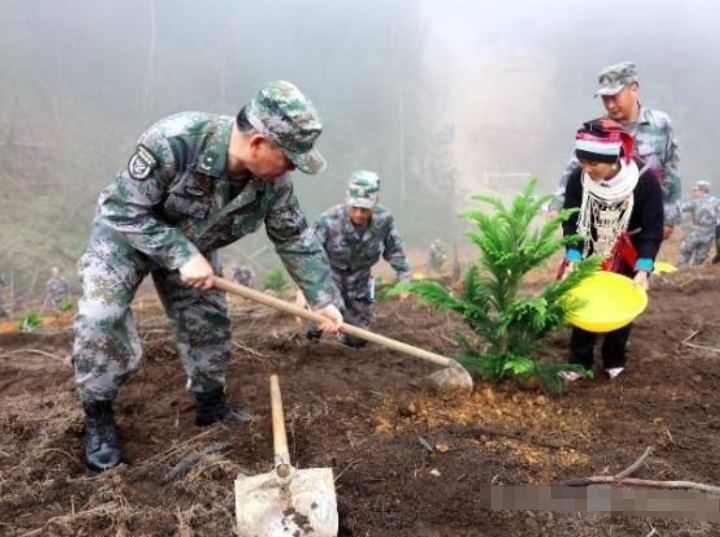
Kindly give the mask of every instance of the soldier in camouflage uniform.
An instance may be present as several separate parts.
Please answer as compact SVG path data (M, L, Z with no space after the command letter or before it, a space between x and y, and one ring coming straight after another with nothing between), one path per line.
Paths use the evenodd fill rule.
M344 307L344 318L347 323L366 329L370 326L374 311L374 288L371 270L382 256L396 272L399 281L404 282L410 281L410 268L402 246L402 241L389 209L378 205L380 183L377 174L367 171L357 171L351 177L344 204L331 208L319 217L314 233L328 254L334 281L342 296ZM364 340L343 334L340 341L351 347L361 347L365 344ZM308 330L308 338L319 338L323 333L312 324ZM298 306L304 306L303 296L298 292ZM403 294L400 299L405 300L408 294Z
M241 265L239 266L235 266L233 270L233 279L238 283L247 287L252 287L255 277L255 273L252 268L246 265Z
M439 239L435 239L431 244L428 254L428 268L433 271L440 273L443 266L447 259L444 248L441 241Z
M43 305L43 310L49 305L56 309L64 299L71 299L71 289L67 281L62 278L58 267L53 267L51 270L51 278L46 283L46 296Z
M653 169L661 182L663 197L665 220L665 238L669 238L674 228L681 220L680 204L681 194L681 179L679 171L680 158L677 141L669 116L663 112L643 107L639 101L639 82L637 68L633 62L623 62L605 68L598 74L600 86L596 95L601 96L609 117L620 123L633 137L635 141L636 154ZM567 165L560 180L555 199L548 206L549 213L554 214L563 207L565 189L569 177L579 165L577 159L573 156Z
M75 379L86 417L85 460L90 470L104 471L120 463L120 444L111 407L122 383L137 369L142 355L141 344L129 306L141 281L150 273L177 337L178 353L188 377L188 387L196 396L196 423L200 425L249 417L232 409L224 400L225 370L231 355L231 330L225 294L213 288L213 276L220 273L217 250L264 226L283 263L312 306L328 319L323 329L337 332L343 319L334 303L336 296L327 257L301 212L288 172L296 168L306 173L318 173L326 164L313 145L323 128L313 104L291 83L280 81L265 84L235 118L196 112L180 113L161 120L141 135L128 164L100 196L89 244L78 265L83 291L76 318L73 357Z
M6 283L1 271L0 272L0 319L9 318L9 315L4 308L3 292L5 287Z
M681 244L678 268L686 268L694 257L694 265L703 265L706 261L715 237L715 227L720 215L720 201L710 194L710 184L705 181L698 181L693 190L693 201L682 204L682 212L692 212L692 225L687 232Z

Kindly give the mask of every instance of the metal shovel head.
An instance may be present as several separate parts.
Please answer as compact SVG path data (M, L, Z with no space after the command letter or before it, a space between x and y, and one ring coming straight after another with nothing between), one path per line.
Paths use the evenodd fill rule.
M238 476L235 482L236 510L239 537L336 537L339 530L338 525L337 503L332 470L328 468L312 469L294 470L288 478L280 478L275 471L254 476Z

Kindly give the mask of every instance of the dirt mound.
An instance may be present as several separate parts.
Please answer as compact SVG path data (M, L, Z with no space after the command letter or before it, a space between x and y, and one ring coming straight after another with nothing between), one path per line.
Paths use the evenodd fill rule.
M69 360L72 332L3 336L0 357L0 535L181 535L232 535L234 526L233 480L238 473L268 471L271 461L268 376L280 373L292 456L300 467L334 467L343 536L441 537L446 536L643 536L654 526L662 536L720 535L720 527L704 523L601 515L534 512L492 512L479 507L479 488L491 484L548 484L572 477L618 473L650 446L658 450L639 477L720 483L720 406L716 389L720 383L720 276L711 269L700 273L679 273L656 282L648 312L636 323L628 373L611 384L602 378L575 383L566 395L552 400L536 392L480 385L466 401L443 401L425 391L423 380L432 367L373 346L357 351L330 341L309 344L291 321L263 309L235 306L235 354L228 376L228 398L253 410L252 422L201 429L193 424L194 413L172 337L158 312L146 312L140 324L147 357L139 373L124 387L116 406L120 429L125 441L125 464L102 476L89 476L81 465L82 420L73 385ZM461 327L453 317L434 313L415 303L401 305L382 301L375 326L386 335L447 354L457 350L452 337ZM567 333L548 341L547 358L563 360L567 351Z

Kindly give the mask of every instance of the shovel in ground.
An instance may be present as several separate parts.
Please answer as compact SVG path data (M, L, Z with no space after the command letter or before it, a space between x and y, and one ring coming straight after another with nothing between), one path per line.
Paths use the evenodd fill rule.
M239 476L235 483L237 529L239 537L335 537L338 532L338 517L333 475L331 468L305 469L296 469L290 463L278 376L274 375L270 379L272 424L275 464L272 472L249 477Z
M431 385L437 390L443 392L454 392L466 395L471 393L473 388L472 378L466 369L454 360L368 331L348 324L343 324L340 330L344 333L359 338L444 367L430 376ZM326 321L325 317L317 313L299 308L294 305L239 284L234 283L219 277L214 277L215 287L226 292L254 301L303 319L321 324Z

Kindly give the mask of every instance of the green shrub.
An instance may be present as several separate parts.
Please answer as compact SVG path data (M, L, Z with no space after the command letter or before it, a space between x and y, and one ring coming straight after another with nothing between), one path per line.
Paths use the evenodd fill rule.
M542 340L566 324L567 315L581 305L578 301L569 299L565 293L599 268L601 258L591 257L577 264L574 271L564 280L550 282L538 296L527 298L518 297L524 276L534 268L539 267L577 237L562 237L557 233L563 222L574 210L566 210L538 227L532 221L542 213L542 208L551 196L534 196L536 181L534 180L507 206L497 197L480 195L472 198L490 205L494 210L492 214L475 209L461 215L476 224L479 232L469 232L468 236L479 249L478 259L469 266L464 275L462 292L457 296L439 283L429 280L397 285L392 292L410 291L424 302L440 310L451 310L460 314L466 324L479 339L475 343L458 335L463 351L457 358L462 364L485 380L498 383L509 377L520 377L523 381L535 378L546 393L560 393L565 386L558 374L563 371L576 371L588 377L593 374L581 367L564 363L545 363L538 360L539 345Z
M68 297L64 297L58 302L57 306L57 310L61 312L68 312L74 310L74 303L72 299Z
M279 294L286 290L290 284L289 279L282 269L270 269L265 273L263 281L265 290L269 290Z
M35 311L31 311L20 319L18 320L17 325L17 330L20 332L31 332L39 328L43 325L43 321L41 316Z

